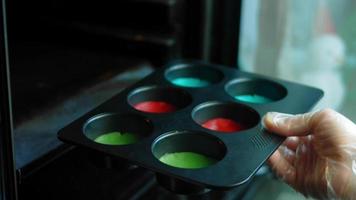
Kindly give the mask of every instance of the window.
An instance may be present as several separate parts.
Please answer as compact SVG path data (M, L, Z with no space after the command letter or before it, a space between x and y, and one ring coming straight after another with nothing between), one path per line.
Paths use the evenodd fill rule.
M356 0L316 0L310 1L288 0L272 0L268 1L258 0L243 0L239 63L241 69L314 86L321 89L326 93L315 109L329 107L337 110L356 122L356 81L352 80L356 77L356 15L354 11L356 7Z
M320 109L324 107L330 107L340 112L356 122L356 66L356 12L356 0L312 0L308 1L292 0L244 0L242 6L242 13L240 37L239 65L242 70L249 71L317 87L323 90L325 95L314 109ZM254 195L253 199L292 199L301 200L306 198L282 182L272 178L267 177Z

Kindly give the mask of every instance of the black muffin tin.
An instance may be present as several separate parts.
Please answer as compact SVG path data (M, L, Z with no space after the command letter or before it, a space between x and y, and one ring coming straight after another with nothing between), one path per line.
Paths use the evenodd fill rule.
M179 183L190 183L202 188L227 189L246 183L285 139L270 133L263 129L261 122L262 116L269 111L275 111L295 114L306 112L311 109L323 94L322 90L290 82L250 73L243 72L233 68L196 61L180 61L172 62L161 68L137 83L121 92L107 101L60 130L59 137L63 141L77 145L84 146L108 155L151 170L157 173L162 184L173 184L161 176L171 178ZM220 161L208 167L197 169L184 169L172 167L160 162L158 158L164 154L179 151L190 151L210 156ZM139 141L133 144L117 146L100 144L93 141L97 134L117 130L139 133ZM226 117L242 123L248 128L242 131L230 133L223 133L204 128L199 124L213 117ZM173 104L180 109L174 112L159 114L141 112L133 108L134 104L147 100L162 100ZM173 78L190 75L206 78L213 82L211 86L197 88L183 87L172 84L169 80ZM237 100L232 95L244 94L250 92L266 96L274 101L263 104L249 103Z

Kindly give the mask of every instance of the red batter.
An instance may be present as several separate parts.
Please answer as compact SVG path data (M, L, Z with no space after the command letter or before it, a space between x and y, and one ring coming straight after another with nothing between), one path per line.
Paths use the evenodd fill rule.
M143 112L154 113L165 113L172 112L176 110L176 107L173 105L169 103L161 101L147 101L139 103L135 105L134 104L134 108Z
M230 119L224 118L214 118L212 119L211 119L202 124L203 127L208 129L217 131L222 132L233 132L240 131L244 129L245 129L242 124L236 122Z

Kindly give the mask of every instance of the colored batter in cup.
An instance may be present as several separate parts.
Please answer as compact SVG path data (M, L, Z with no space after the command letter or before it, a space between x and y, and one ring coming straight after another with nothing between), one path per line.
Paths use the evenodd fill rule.
M207 156L198 153L190 152L177 152L175 153L167 153L162 156L159 160L164 163L171 166L179 168L190 169L195 169L207 167L217 162L217 160Z
M239 95L235 96L236 99L242 101L250 103L262 104L267 103L273 102L273 100L264 96L259 95L255 94L248 94L246 95Z
M212 83L206 80L198 78L190 77L179 77L181 78L176 78L171 81L173 84L184 87L193 87L191 88L205 87L211 85Z
M146 102L141 102L135 105L134 104L134 108L138 110L143 112L154 113L168 113L177 110L177 108L173 105L169 103L162 101L144 101Z
M111 132L101 135L94 140L95 142L108 145L124 145L136 143L138 140L139 139L137 135L132 133L123 133L116 131L112 131L114 132Z
M214 118L207 121L202 124L203 127L212 130L222 132L233 132L240 131L245 129L243 125L233 120L226 118Z

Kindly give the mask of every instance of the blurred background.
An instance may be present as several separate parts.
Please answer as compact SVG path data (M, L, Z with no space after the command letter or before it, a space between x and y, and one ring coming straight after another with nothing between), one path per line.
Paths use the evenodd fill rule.
M325 93L323 98L313 110L329 107L337 110L356 122L356 83L354 79L356 75L356 42L355 38L356 32L356 16L355 12L356 0L314 0L310 1L288 0L272 0L268 1L258 0L243 0L240 40L240 53L238 58L240 69L258 73L313 86L323 89ZM253 199L306 199L283 183L270 179L265 186L257 194Z
M189 197L168 193L156 183L153 172L140 168L117 168L113 160L88 150L64 144L57 139L57 131L76 118L80 116L172 59L197 59L233 67L252 72L318 87L324 90L326 97L314 108L332 107L356 122L356 41L354 37L356 33L356 0L193 0L123 0L119 1L61 0L6 0L9 56L14 126L14 159L18 191L20 199L184 199ZM247 188L223 192L214 192L199 197L193 196L188 199L306 199L279 180L264 165Z
M245 70L276 77L283 79L302 83L321 88L326 93L323 99L314 109L329 107L339 111L355 121L356 117L356 84L353 79L356 74L356 44L354 37L356 30L352 24L356 23L356 16L354 12L356 1L352 0L345 0L341 1L333 0L293 1L274 0L270 1L249 0L243 2L239 61L240 67Z

